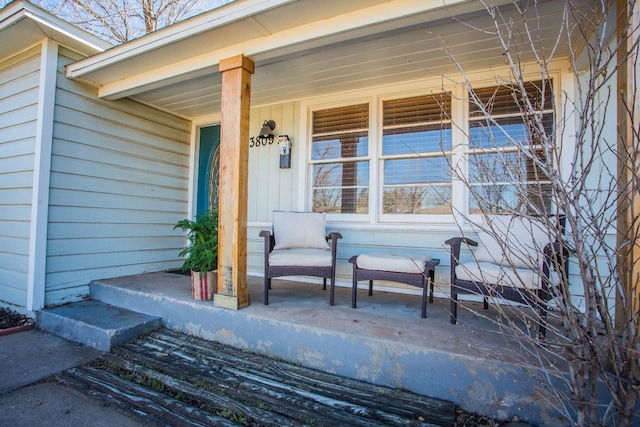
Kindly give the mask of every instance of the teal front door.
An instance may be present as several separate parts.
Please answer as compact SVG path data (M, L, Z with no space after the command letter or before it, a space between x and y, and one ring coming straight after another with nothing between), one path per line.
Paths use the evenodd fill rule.
M216 125L200 128L200 136L198 158L198 175L196 209L196 213L200 214L213 207L218 208L218 191L219 175L220 153L220 126Z

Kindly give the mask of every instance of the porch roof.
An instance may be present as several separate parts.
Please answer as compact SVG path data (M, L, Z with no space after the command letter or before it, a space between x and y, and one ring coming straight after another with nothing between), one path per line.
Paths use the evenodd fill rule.
M73 25L68 23L25 1L15 1L0 10L0 40L4 40L0 45L0 58L5 58L14 55L40 43L43 39L48 38L77 51L85 55L90 55L101 52L111 47L111 44Z
M457 68L442 45L450 46L465 71L504 65L502 50L490 32L482 33L471 27L491 29L493 25L481 2L474 0L323 0L238 0L227 5L67 66L67 76L97 86L99 96L109 99L129 97L190 119L220 112L221 78L217 68L220 60L242 54L255 61L256 71L252 78L252 107L350 90L455 73ZM557 43L565 2L543 1L536 9L541 18L535 30L541 44L558 56L566 55L566 42ZM512 7L508 0L494 2L502 8ZM532 56L525 53L522 60L533 60Z

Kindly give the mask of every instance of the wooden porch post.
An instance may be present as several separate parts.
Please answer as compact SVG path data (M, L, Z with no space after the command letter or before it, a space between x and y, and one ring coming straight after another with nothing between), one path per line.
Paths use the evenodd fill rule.
M632 321L637 325L640 319L630 319L629 316L638 316L640 308L640 242L635 239L639 232L636 216L640 214L640 196L633 171L638 171L640 167L638 156L639 142L633 128L640 123L640 97L638 85L638 53L636 45L640 36L638 28L640 24L640 2L635 1L631 10L629 0L617 0L617 34L619 42L617 80L617 104L618 140L618 175L620 180L618 199L618 239L619 257L622 285L628 299L626 304L622 304L621 295L617 294L616 309L616 327L619 332L626 330L625 325Z
M219 231L218 282L217 293L214 297L214 305L237 310L250 304L246 283L247 261L247 209L248 187L248 154L251 77L254 71L254 63L242 55L220 61L219 69L222 74L221 127L219 187Z

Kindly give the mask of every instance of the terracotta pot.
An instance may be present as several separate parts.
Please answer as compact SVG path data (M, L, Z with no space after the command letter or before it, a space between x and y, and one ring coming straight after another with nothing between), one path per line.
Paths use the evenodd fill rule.
M212 300L217 287L217 270L205 274L195 271L191 271L192 298L196 300Z
M0 329L0 336L2 336L10 334L33 329L35 325L33 322L29 322L29 323L19 326L4 329Z

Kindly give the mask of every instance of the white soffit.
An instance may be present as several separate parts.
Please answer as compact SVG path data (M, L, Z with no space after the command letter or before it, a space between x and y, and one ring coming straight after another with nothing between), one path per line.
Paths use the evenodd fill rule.
M288 55L298 55L312 49L346 42L355 38L374 37L382 32L391 31L399 25L416 25L430 20L450 17L453 12L472 11L483 6L475 0L282 0L238 0L227 5L73 64L67 66L67 77L80 80L98 87L100 96L110 99L117 99L215 73L220 60L241 54L251 58L258 66Z

